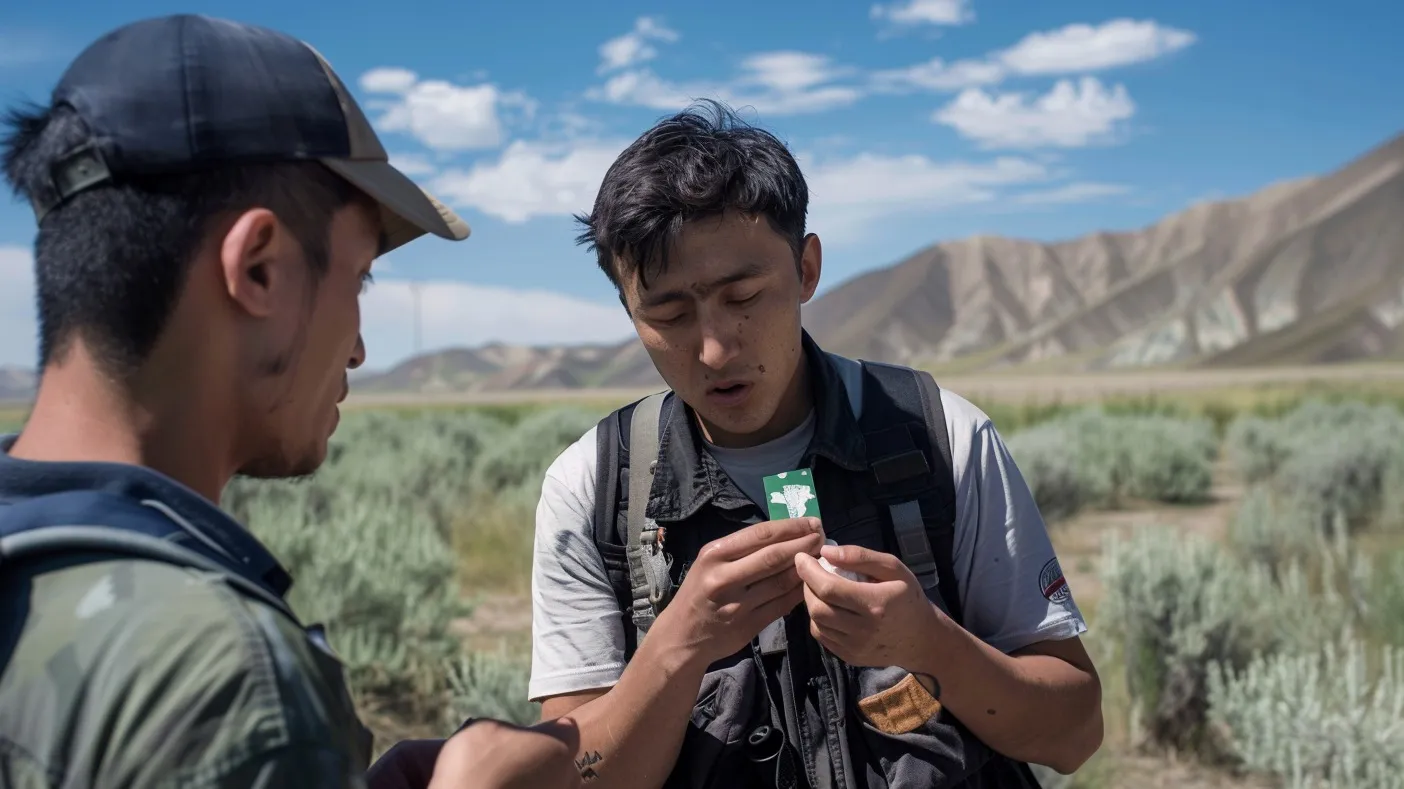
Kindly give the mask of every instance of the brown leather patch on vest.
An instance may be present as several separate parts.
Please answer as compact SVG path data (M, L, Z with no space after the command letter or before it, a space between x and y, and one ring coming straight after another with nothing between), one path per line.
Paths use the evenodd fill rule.
M888 689L859 701L859 707L862 713L875 728L887 734L898 735L913 731L938 714L942 707L915 675L908 674L904 679Z

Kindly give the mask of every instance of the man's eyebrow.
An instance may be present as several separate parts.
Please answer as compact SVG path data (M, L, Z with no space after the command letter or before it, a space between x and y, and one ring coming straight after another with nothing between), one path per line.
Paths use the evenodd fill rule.
M748 279L763 275L765 272L762 266L752 263L748 263L731 273L707 283L701 283L689 289L674 289L647 296L641 302L643 307L657 307L669 302L686 300L691 292L700 298L704 298L713 291L731 284Z

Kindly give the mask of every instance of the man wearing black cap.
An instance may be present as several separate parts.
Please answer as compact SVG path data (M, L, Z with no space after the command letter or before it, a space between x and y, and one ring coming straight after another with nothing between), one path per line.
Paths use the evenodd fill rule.
M393 168L370 125L329 65L305 43L273 31L204 17L175 16L134 23L102 37L70 64L46 107L14 112L0 153L8 183L34 208L41 381L30 418L21 435L0 437L0 784L8 786L364 787L371 739L357 719L338 662L317 629L302 625L283 600L292 580L267 549L216 505L233 474L276 479L310 474L323 462L351 370L364 362L358 298L376 257L425 234L461 241L470 233L465 223ZM480 720L435 750L434 785L465 787L577 785L571 725L523 729Z

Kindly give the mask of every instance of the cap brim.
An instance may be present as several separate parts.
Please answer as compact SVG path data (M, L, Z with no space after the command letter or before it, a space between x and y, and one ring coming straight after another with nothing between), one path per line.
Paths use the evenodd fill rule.
M369 195L381 205L387 252L426 234L457 241L468 238L471 232L467 223L450 209L387 162L370 160L322 159L323 164Z

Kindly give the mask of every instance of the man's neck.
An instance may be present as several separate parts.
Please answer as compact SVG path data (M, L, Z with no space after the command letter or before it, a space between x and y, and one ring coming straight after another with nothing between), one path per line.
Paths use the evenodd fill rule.
M45 370L31 414L9 454L15 458L43 462L106 462L143 466L166 474L216 504L232 473L219 461L227 455L227 447L219 447L219 422L206 419L190 404L200 402L200 395L175 382L151 391L130 391L100 374L85 353L75 347L63 364Z

